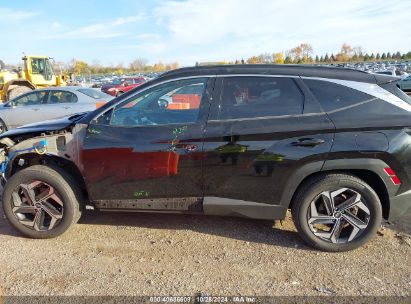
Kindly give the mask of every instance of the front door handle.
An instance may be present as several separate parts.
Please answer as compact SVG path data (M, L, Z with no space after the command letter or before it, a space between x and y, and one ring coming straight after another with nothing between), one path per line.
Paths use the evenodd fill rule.
M41 109L37 108L33 108L34 111L39 111Z
M310 147L314 147L319 145L325 143L325 140L317 138L301 138L296 141L291 143L293 146Z

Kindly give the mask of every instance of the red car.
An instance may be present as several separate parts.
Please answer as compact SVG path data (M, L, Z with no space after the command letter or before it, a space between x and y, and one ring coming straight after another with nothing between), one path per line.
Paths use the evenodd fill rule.
M146 80L142 77L131 77L127 78L121 78L117 79L110 83L106 84L102 86L101 91L107 94L114 96L119 96L124 93L146 82Z

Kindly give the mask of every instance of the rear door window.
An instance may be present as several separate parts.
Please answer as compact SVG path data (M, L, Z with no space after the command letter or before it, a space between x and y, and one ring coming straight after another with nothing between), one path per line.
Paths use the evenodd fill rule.
M331 82L318 80L304 79L304 82L316 98L321 104L324 110L324 111L328 112L341 109L355 105L375 98L375 97L351 88Z
M304 98L303 94L293 79L280 77L227 77L223 79L220 101L220 107L217 116L219 120L232 119L252 118L303 114L303 110Z

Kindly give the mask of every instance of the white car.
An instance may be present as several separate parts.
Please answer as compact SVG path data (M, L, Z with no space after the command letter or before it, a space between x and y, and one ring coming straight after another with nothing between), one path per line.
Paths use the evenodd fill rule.
M91 88L75 87L52 87L31 91L17 97L0 106L0 133L16 128L23 125L61 117L83 112L95 110L98 104L106 102L114 98L102 92Z

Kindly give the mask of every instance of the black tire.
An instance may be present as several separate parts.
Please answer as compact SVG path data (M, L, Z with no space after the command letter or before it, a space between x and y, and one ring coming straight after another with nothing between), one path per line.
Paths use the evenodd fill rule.
M116 97L118 97L124 94L124 92L120 91L116 93Z
M0 119L0 134L1 134L7 131L8 129L6 125L2 119Z
M292 214L295 225L299 234L307 244L321 250L325 251L338 252L352 250L357 248L368 242L376 233L381 224L382 216L382 207L378 196L374 190L364 181L352 175L351 174L322 174L309 179L300 186L295 195L292 204ZM325 201L327 196L320 196L324 193L331 193L328 197L333 197L334 191L343 191L344 188L349 192L342 192L341 196L347 198L346 193L353 193L353 195L360 195L359 199L366 208L358 211L366 217L362 223L368 224L359 230L351 240L350 240L356 228L347 221L346 217L352 215L351 210L343 211L338 210L340 205L334 203L334 197L331 205L336 207L334 211L328 212L328 210L322 209L324 214L334 214L331 216L325 216L336 218L338 214L340 226L337 241L323 237L325 234L313 227L315 225L309 223L313 214L311 208L313 208L317 211L317 204ZM337 228L336 219L333 224L333 228ZM345 239L339 236L344 232L345 234ZM330 236L334 230L330 229ZM337 195L335 201L339 198ZM319 225L322 225L319 219Z
M81 216L80 201L81 203L81 192L79 187L69 175L61 169L57 167L50 167L42 165L35 165L22 170L14 174L5 184L2 201L4 213L11 225L17 230L26 236L37 239L45 239L57 237L65 232L77 222ZM22 184L26 185L35 181L39 181L51 186L55 191L62 203L61 217L56 225L49 230L37 231L33 228L25 225L20 222L13 210L14 203L12 198L13 192L19 191Z

